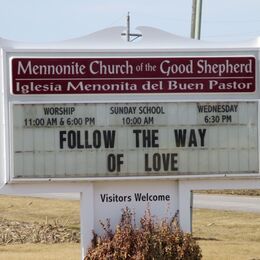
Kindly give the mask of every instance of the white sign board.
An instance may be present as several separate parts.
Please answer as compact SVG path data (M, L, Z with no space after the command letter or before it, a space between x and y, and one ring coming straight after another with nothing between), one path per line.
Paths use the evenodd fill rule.
M110 219L111 228L115 228L120 222L120 212L127 207L135 214L134 217L138 226L139 222L139 219L144 216L145 212L147 209L151 210L152 215L156 217L158 221L167 218L169 221L175 215L178 209L178 190L176 181L157 181L143 181L109 182L109 186L106 182L96 182L95 185L94 202L95 222L95 226L94 230L102 235L103 231L100 221L106 224L106 219Z
M13 172L12 179L67 178L92 178L142 176L171 176L224 174L241 173L259 173L258 150L258 102L183 102L181 103L107 103L25 104L13 104L13 110L12 129L13 133L12 142Z

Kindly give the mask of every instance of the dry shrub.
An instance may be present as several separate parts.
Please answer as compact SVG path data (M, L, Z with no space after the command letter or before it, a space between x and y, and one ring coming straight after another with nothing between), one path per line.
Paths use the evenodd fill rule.
M100 260L104 259L109 260L122 260L126 259L133 260L168 260L172 259L177 260L198 260L202 258L201 249L191 235L183 232L180 228L177 215L171 221L163 220L159 222L152 217L150 210L147 210L141 219L139 228L138 229L134 223L134 214L127 208L123 210L120 223L116 228L114 233L111 229L109 220L107 220L107 224L101 224L105 232L103 236L99 236L94 233L91 247L89 249L85 260Z

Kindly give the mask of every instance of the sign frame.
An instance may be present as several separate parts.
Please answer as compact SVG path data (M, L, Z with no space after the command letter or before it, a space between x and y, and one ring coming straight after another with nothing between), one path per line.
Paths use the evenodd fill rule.
M58 95L54 96L48 95L36 95L32 96L22 95L20 96L14 95L6 88L4 89L6 118L9 120L6 126L6 140L12 136L11 128L12 124L12 108L13 104L26 104L57 103L57 104L78 102L79 103L115 103L158 102L219 102L232 101L236 102L251 101L258 103L258 118L260 109L258 97L260 97L259 82L258 73L259 69L258 58L258 48L253 49L251 48L247 50L243 49L236 49L231 51L230 49L212 50L208 49L202 50L165 50L163 51L159 50L155 51L151 50L145 51L141 50L113 51L108 54L108 50L89 50L85 51L79 50L31 50L33 49L24 50L4 49L4 69L7 68L8 60L12 57L65 57L92 57L96 58L111 57L122 57L126 58L131 57L196 57L212 57L225 56L229 57L233 56L254 56L256 63L255 74L256 82L256 91L253 93L242 93L237 94L231 93L228 94L224 93L202 93L189 95L180 93L174 94L138 94L134 95L124 94L113 94L109 95L103 94L79 95L72 96L64 95ZM33 178L25 179L15 179L13 175L12 164L8 164L7 182L18 183L22 182L67 181L86 181L113 180L154 179L168 179L175 180L184 179L211 178L229 177L233 178L254 177L259 177L259 173L236 174L234 173L230 174L192 175L164 176L144 176L122 177L107 177L97 178L93 177L89 178L61 178L37 179ZM8 64L8 70L4 74L9 76L5 78L4 86L10 86L11 77L10 64ZM7 158L12 158L12 146L6 143ZM260 141L258 139L258 151ZM258 133L260 122L258 122ZM258 169L259 167L259 158L258 160Z

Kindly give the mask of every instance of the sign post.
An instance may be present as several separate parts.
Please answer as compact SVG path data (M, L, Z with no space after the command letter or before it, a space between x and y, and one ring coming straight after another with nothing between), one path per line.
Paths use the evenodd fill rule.
M134 49L130 52L123 48L109 52L104 49L65 50L12 49L4 50L2 55L3 73L1 98L3 102L0 118L3 126L0 133L1 140L7 140L3 146L1 164L4 176L0 176L4 186L0 191L5 194L10 193L55 192L81 192L81 246L83 259L92 237L92 229L101 234L100 221L110 218L112 227L118 224L121 210L126 207L135 211L137 222L148 207L157 218L170 218L178 212L181 226L184 231L190 231L190 196L192 190L198 188L212 188L216 184L218 188L232 187L232 183L236 183L236 187L256 187L259 183L259 74L259 50L227 49L220 50L195 48L191 50L167 49L145 50L145 48Z

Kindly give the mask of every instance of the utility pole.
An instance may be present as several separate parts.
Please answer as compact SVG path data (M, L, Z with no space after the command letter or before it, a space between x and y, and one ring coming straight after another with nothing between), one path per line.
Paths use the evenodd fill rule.
M128 11L127 18L127 28L126 33L123 33L120 35L125 36L126 36L127 42L130 42L135 40L140 37L142 37L142 34L135 33L131 33L130 28L130 14ZM136 37L132 39L131 38L131 37Z
M201 25L202 7L202 0L193 0L192 9L191 29L191 38L195 39L200 40L201 36Z

